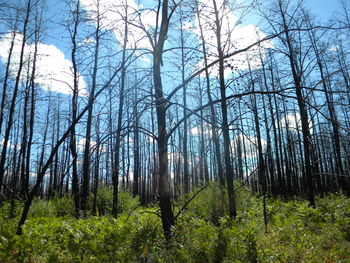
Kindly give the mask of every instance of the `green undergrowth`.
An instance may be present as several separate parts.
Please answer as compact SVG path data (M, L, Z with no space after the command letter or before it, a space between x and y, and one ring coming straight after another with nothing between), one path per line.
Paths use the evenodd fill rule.
M117 220L110 216L111 203L109 189L102 189L98 205L99 215L76 219L73 216L73 203L69 196L62 198L55 198L51 201L35 200L28 219L23 228L23 236L14 235L22 204L17 202L14 220L9 218L9 204L5 203L0 210L0 262L153 262L182 262L186 263L229 262L350 262L350 200L342 195L331 194L325 197L317 199L317 209L309 207L307 202L299 200L284 202L280 200L267 199L268 225L265 229L262 213L262 200L241 185L236 185L237 192L236 196L238 213L236 219L232 220L227 217L227 205L226 194L215 184L211 184L197 195L185 208L186 198L176 200L174 214L183 208L183 213L177 217L176 225L172 230L172 239L166 240L163 235L160 218L156 215L159 207L139 207L136 199L127 192L120 193L120 213Z

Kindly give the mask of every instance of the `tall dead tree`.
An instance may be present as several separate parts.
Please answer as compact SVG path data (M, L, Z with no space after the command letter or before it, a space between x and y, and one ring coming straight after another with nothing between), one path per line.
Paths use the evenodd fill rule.
M159 9L161 9L161 22L158 35L154 40L153 57L153 81L155 93L155 98L158 134L157 138L159 165L159 203L161 211L162 224L165 235L169 238L171 235L171 228L175 223L175 221L171 203L170 178L168 168L168 146L167 148L168 141L166 119L167 102L164 96L161 74L162 57L164 49L164 45L167 37L170 18L174 10L169 14L169 0L163 0L161 4L159 1L158 15L160 15Z
M124 30L123 48L122 53L121 72L121 76L119 94L119 103L117 124L116 131L116 136L114 148L114 155L115 153L114 162L112 165L113 169L112 173L113 189L113 199L112 214L115 218L118 212L117 207L118 209L118 196L119 176L120 164L121 136L124 104L125 92L126 71L127 67L126 62L126 51L128 40L128 7L127 2L124 7L125 14L123 14Z
M72 22L72 27L67 27L70 34L70 38L72 46L71 53L72 66L73 76L73 82L71 102L71 117L72 121L76 119L77 115L78 107L79 85L79 78L77 58L77 53L78 43L77 45L78 30L81 20L80 0L78 0L70 7L72 11L70 11ZM79 183L78 172L78 157L76 141L76 130L73 126L70 136L70 140L69 147L72 157L72 175L71 179L72 185L72 194L74 202L75 208L75 216L78 217L79 216L80 204Z
M215 15L216 39L217 43L217 49L219 61L219 76L220 96L221 100L220 105L222 118L221 125L223 137L224 147L224 155L226 178L227 187L229 206L229 213L230 217L235 218L236 216L236 205L234 189L233 181L234 177L233 169L231 161L230 139L229 130L228 118L226 96L226 88L224 70L225 70L224 61L224 55L222 47L222 43L221 39L222 35L222 22L219 16L219 10L215 0L213 0L214 9Z
M100 1L97 1L95 13L96 17L96 28L94 33L94 37L95 43L93 57L93 65L91 79L91 87L89 91L89 95L88 102L91 106L88 110L85 137L85 141L83 158L82 177L81 203L81 209L86 216L87 202L89 192L90 178L90 170L91 138L92 123L93 113L93 106L95 99L95 93L97 85L97 76L98 70L99 54L101 34L101 23L102 15L100 12Z
M23 23L21 44L18 68L16 74L15 84L14 86L13 93L9 109L8 115L8 119L6 125L2 148L0 162L0 193L2 187L5 171L5 167L7 156L7 149L12 128L17 96L21 80L23 66L24 64L24 55L27 38L27 33L28 25L30 21L30 16L32 11L33 5L32 0L28 0L26 4L24 21Z
M201 43L204 60L205 71L206 89L207 94L210 105L210 109L211 129L211 133L215 149L216 164L217 170L217 174L221 186L224 186L225 184L223 172L222 161L221 162L220 140L216 129L217 123L217 118L213 102L211 91L211 86L209 73L208 66L208 57L206 47L206 43L202 25L200 13L199 4L196 0L196 13L198 21L198 25L200 30L200 33L202 44Z
M293 46L293 40L291 37L289 30L289 23L287 20L286 15L287 11L282 0L278 0L278 6L282 22L282 27L284 31L285 41L287 49L287 56L289 60L291 70L295 87L295 91L297 98L298 105L300 113L302 133L303 143L304 157L305 171L306 175L307 191L308 199L311 205L311 206L315 207L314 185L313 178L313 170L311 160L311 146L310 135L309 120L305 100L303 93L302 75L303 73L298 66L296 59L297 57L295 53L296 52Z

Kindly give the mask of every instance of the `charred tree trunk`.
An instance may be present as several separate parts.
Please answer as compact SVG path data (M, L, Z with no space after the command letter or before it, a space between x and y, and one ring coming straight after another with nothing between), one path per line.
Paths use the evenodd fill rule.
M159 160L159 201L161 212L162 223L164 232L167 238L171 238L171 228L175 223L174 215L172 210L170 190L170 180L168 170L168 151L167 147L168 139L166 125L166 114L167 102L164 96L161 75L161 71L162 57L164 45L167 35L169 22L168 9L169 9L168 0L164 0L162 4L162 16L160 29L158 39L154 47L153 56L153 79L155 91L157 121L158 135L157 139Z
M216 34L218 57L219 55L219 74L220 96L221 100L220 107L221 105L222 123L222 129L224 145L224 154L226 177L227 189L228 193L229 209L229 214L231 218L236 218L236 205L234 189L233 181L234 177L233 170L230 153L230 141L228 119L227 107L226 96L226 88L224 72L224 59L221 40L221 22L219 18L218 8L217 8L215 0L213 0L215 15Z
M16 77L12 98L9 110L9 114L4 136L2 148L0 162L0 193L2 189L3 180L5 172L5 166L7 154L7 149L12 128L17 96L18 91L21 80L22 70L24 62L24 51L27 38L27 29L32 8L31 4L31 0L28 0L25 13L26 11L25 18L23 24L22 34L23 36L20 53L19 64ZM1 203L1 198L0 201Z
M303 94L303 89L301 81L301 73L297 68L294 51L292 44L292 40L290 36L288 24L286 19L286 15L283 9L281 0L278 1L281 18L282 18L283 28L285 32L285 37L286 43L288 50L288 56L290 64L294 82L298 105L300 113L303 142L304 158L306 178L308 199L311 206L315 207L314 184L313 180L312 165L310 157L311 157L310 131L309 127L309 123L306 105Z
M89 193L90 177L90 158L91 150L90 152L92 122L93 104L95 100L95 92L97 84L97 74L98 68L99 52L100 38L101 16L99 8L99 2L97 2L97 19L96 23L97 23L94 39L96 41L94 49L94 56L92 78L92 84L89 95L89 104L92 106L88 108L87 122L86 126L85 141L84 152L83 156L82 179L81 204L81 208L85 216L86 216L87 205L87 201Z

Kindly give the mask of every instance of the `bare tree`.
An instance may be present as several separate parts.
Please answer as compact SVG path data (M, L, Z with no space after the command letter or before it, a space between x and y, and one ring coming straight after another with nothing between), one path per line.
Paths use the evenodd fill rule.
M7 155L7 149L12 128L15 109L18 91L21 80L23 65L24 67L24 56L25 48L27 37L27 31L30 17L34 3L32 3L32 0L28 0L26 4L25 12L25 16L23 24L22 33L21 45L19 62L17 71L16 76L15 84L9 110L7 123L5 131L1 154L0 163L0 193L2 187L5 170L5 166ZM11 43L12 49L13 47Z
M219 10L215 0L213 0L215 15L216 36L218 57L219 59L219 79L221 102L220 101L222 119L221 122L223 138L224 146L224 153L225 167L227 188L228 192L229 208L229 213L230 217L235 218L236 216L236 205L234 189L233 181L234 177L233 170L230 153L230 140L228 118L227 110L226 93L226 88L224 70L225 70L224 63L224 56L221 39L222 35L221 27L222 23L219 17Z

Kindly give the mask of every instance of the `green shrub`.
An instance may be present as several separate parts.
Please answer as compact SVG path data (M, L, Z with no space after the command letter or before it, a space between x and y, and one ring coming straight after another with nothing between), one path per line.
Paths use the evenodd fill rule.
M48 200L36 198L34 199L30 208L28 216L31 217L54 217L69 216L73 216L74 214L74 204L72 199L70 195L67 194L62 197L55 196L52 200Z
M140 202L138 197L133 197L131 193L128 191L119 191L118 198L118 207L119 213L123 213L128 212L138 206Z
M342 195L330 195L323 198L317 198L317 209L311 208L307 202L295 200L284 202L280 200L267 200L269 223L266 233L263 220L261 199L251 193L247 189L236 186L238 212L236 220L231 219L216 207L222 201L217 199L221 192L216 185L210 185L194 199L172 229L173 237L169 240L165 240L162 230L161 221L155 214L159 207L147 208L150 213L146 213L142 207L135 209L132 214L120 213L117 219L110 216L91 217L76 219L64 210L71 211L72 201L69 196L49 201L35 199L30 211L31 215L25 223L22 236L15 235L18 218L10 220L8 216L9 203L5 203L0 209L0 262L33 262L37 263L56 262L144 262L195 263L204 262L208 263L253 262L350 262L349 222L350 216L350 200ZM130 193L120 191L120 211L129 211L138 205L136 198L132 198ZM111 192L107 188L104 201ZM102 207L112 207L105 202Z
M2 204L0 207L0 220L6 219L11 217L14 219L20 218L19 217L23 209L23 203L22 201L14 200L14 202L10 201L7 201L3 203Z
M56 216L73 216L75 212L74 202L71 196L72 195L66 194L62 197L58 197L57 194L52 201L55 208L55 212Z
M149 256L149 254L154 248L158 241L164 238L162 235L160 221L157 217L150 215L144 216L146 215L137 215L134 217L135 229L131 238L131 247L139 259L145 262Z
M246 257L248 262L255 263L258 261L257 241L256 233L253 231L246 231L246 232L244 235L244 242L246 246Z
M113 190L111 187L103 186L99 188L98 189L96 200L96 208L97 210L99 215L102 215L111 214L112 210L113 198ZM91 206L92 204L92 195L90 200Z
M111 187L103 186L98 189L96 201L96 206L99 215L107 215L112 213L113 197L113 188ZM125 191L119 190L118 195L118 213L122 213L127 212L136 207L139 203L138 199L137 197L133 197L131 193L129 191ZM90 205L91 208L92 206L92 202L93 198L91 194L89 201Z
M55 217L56 215L56 208L53 202L38 198L34 198L34 199L31 205L28 215L28 217Z
M210 183L207 187L196 196L187 207L189 213L190 213L194 216L201 218L213 223L213 224L218 225L221 218L225 216L228 207L226 190L221 188L218 183ZM181 207L188 199L184 199L179 202L178 206ZM196 193L200 188L193 190L192 195ZM191 197L191 194L188 195Z

